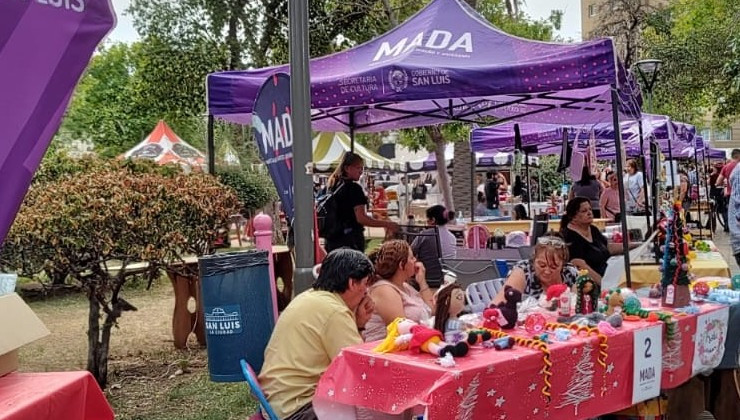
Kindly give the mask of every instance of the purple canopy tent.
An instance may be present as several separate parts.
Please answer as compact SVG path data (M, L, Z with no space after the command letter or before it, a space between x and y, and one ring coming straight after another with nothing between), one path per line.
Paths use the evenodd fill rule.
M99 42L116 23L111 3L107 1L88 2L71 1L59 6L33 1L1 1L0 6L0 129L0 209L0 244L4 240L26 193L27 189L52 137L56 132L75 86Z
M525 121L559 123L584 123L613 120L617 126L619 120L639 117L639 94L619 71L612 39L602 39L576 44L563 44L525 40L502 32L493 26L462 0L433 0L408 20L380 37L342 52L314 59L310 61L312 122L314 130L331 131L369 132L437 124L449 121L475 122L490 116L502 122L514 119ZM213 161L213 117L248 125L258 89L267 77L277 72L289 72L288 66L278 66L258 70L211 73L206 79L209 129L209 162ZM302 167L308 162L295 162L295 166ZM615 131L615 141L620 144L619 133ZM298 243L311 238L296 238Z

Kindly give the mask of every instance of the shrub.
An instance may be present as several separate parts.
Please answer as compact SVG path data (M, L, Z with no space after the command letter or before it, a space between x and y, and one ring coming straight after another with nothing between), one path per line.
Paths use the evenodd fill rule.
M149 165L124 161L100 162L87 172L82 172L38 185L31 189L3 245L0 255L0 266L28 274L48 270L67 273L81 284L90 302L88 322L88 370L92 372L101 386L105 386L107 379L107 362L111 329L124 311L137 309L121 296L121 288L132 276L143 273L151 281L159 275L159 270L183 259L188 254L202 255L213 252L212 244L220 228L228 223L229 215L239 210L237 195L206 174L165 173ZM135 262L146 262L145 268L134 271L129 268ZM120 268L115 272L111 270L112 265Z
M273 201L277 199L277 194L272 181L268 175L261 173L236 170L228 170L217 174L218 178L221 183L234 189L239 199L243 204L242 212L252 212L263 207Z

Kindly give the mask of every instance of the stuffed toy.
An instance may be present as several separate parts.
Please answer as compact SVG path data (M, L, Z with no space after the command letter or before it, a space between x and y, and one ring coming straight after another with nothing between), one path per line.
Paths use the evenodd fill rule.
M448 354L457 357L465 356L470 348L464 340L456 344L451 344L443 341L443 336L440 331L421 325L411 320L404 318L397 318L387 326L388 333L386 337L379 345L374 348L375 352L384 353L406 350L410 350L417 353L425 352L440 357L444 357Z
M471 345L482 344L492 339L492 334L488 330L482 329L472 329L467 331L466 330L468 344Z
M496 330L501 329L501 326L509 323L498 308L486 308L483 312L483 322L482 327L487 329Z
M575 313L578 314L588 314L596 311L596 307L598 300L600 290L598 285L590 277L587 270L581 270L576 281L576 287L577 293Z
M456 281L442 286L435 295L435 308L434 329L443 333L445 342L454 343L467 340L467 335L462 329L462 324L458 318L465 308L465 294L461 286Z
M506 321L506 323L500 325L502 329L512 329L516 324L518 316L517 309L517 304L522 300L522 293L509 285L504 286L504 297L505 301L498 304L494 308L499 310L501 314ZM484 318L485 316L485 310L484 312Z
M624 298L621 293L622 292L618 289L609 292L606 298L607 304L607 308L606 315L608 316L614 314L615 312L620 313L624 304Z

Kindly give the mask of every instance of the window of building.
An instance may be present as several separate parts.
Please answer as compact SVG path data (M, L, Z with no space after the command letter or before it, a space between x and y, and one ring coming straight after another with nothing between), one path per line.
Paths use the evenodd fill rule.
M598 12L598 5L592 4L590 6L589 4L588 11L590 17L591 17L595 16Z
M716 141L731 141L732 139L732 130L729 128L726 129L716 130L712 133L713 135L713 139Z
M701 135L704 141L707 142L711 141L711 129L709 128L704 128L700 130Z

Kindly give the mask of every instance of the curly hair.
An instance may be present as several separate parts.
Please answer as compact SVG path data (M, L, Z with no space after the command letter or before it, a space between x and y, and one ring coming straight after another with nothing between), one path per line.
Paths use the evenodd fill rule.
M402 240L391 240L382 244L380 248L372 254L371 260L374 262L376 276L383 279L389 279L395 274L399 267L399 263L403 267L411 254L411 249L408 243Z

